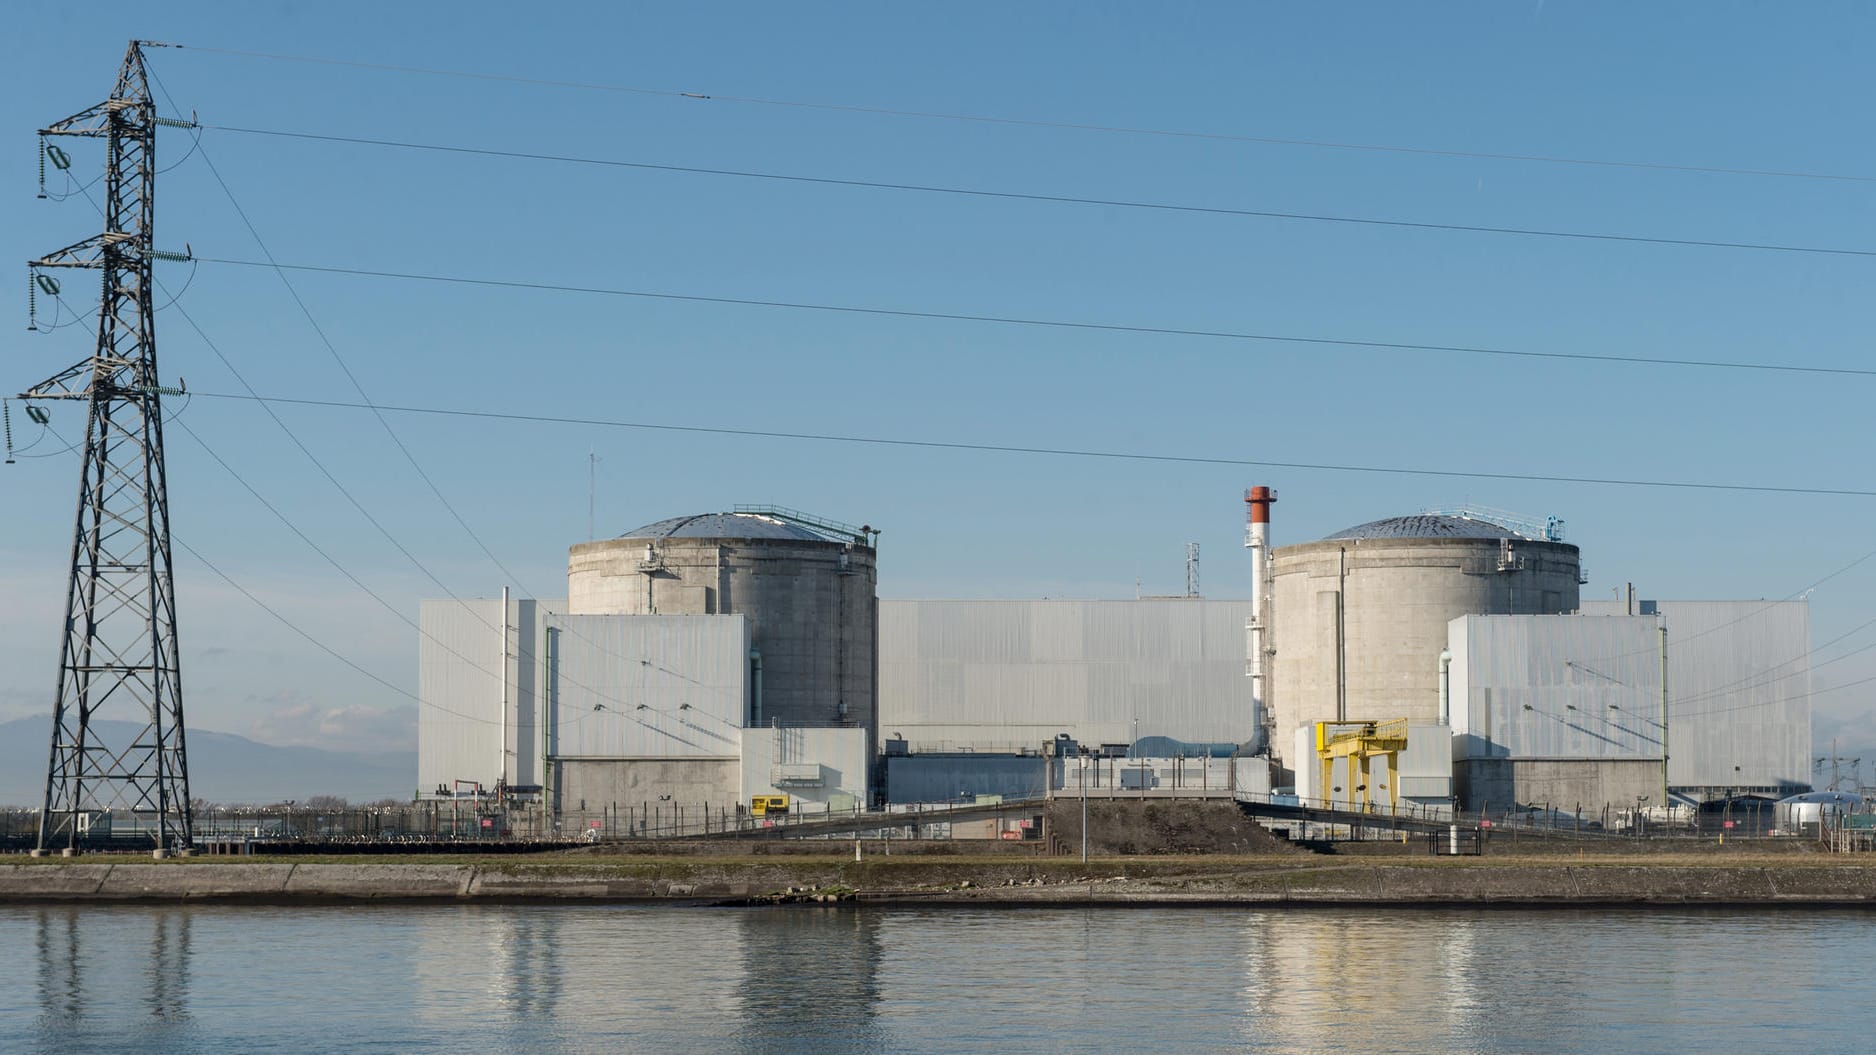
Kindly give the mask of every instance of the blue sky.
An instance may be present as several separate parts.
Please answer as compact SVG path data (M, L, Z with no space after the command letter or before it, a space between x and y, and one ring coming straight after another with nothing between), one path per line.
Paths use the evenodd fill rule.
M212 124L811 176L1416 221L1876 249L1873 183L1554 164L939 120L731 101L726 96L1249 136L1876 177L1876 156L1847 116L1872 87L1866 56L1876 13L1861 5L1660 4L1211 5L1167 11L1118 5L580 5L518 15L512 5L200 4L183 9L110 3L17 10L0 49L0 233L21 262L95 231L85 199L35 201L34 129L104 97L127 39L713 95L712 100L389 72L181 50L151 50L151 66L179 107ZM1867 367L1872 259L1340 225L933 195L414 152L207 131L201 145L280 261L735 298L1522 350ZM379 402L692 425L1369 466L1867 489L1869 379L1465 356L848 315L294 273L293 285L364 389ZM1126 596L1183 590L1185 542L1200 541L1207 594L1244 595L1241 488L1267 482L1281 491L1272 535L1294 542L1386 515L1466 502L1565 518L1599 596L1631 579L1646 597L1784 598L1876 548L1863 531L1876 500L1070 459L389 415L400 439L526 591L557 596L567 545L587 537L588 451L597 452L599 535L680 513L770 501L882 527L883 596ZM410 742L413 705L316 651L184 555L179 571L191 723L280 742L356 747ZM284 529L176 426L169 456L175 534L319 639L394 683L415 690L415 634ZM71 456L21 460L0 474L0 718L45 711L53 679L76 465ZM255 404L196 397L179 419L398 612L441 592L354 511ZM459 597L495 594L504 580L366 412L282 406L278 413L374 515ZM158 277L259 392L351 401L351 385L273 272L223 265L168 265ZM251 261L261 254L198 154L160 177L158 243ZM9 392L85 357L89 327L25 333L24 268L0 289ZM174 308L158 318L163 371L205 394L241 388ZM1813 593L1813 640L1820 644L1876 616L1874 559ZM1817 735L1876 747L1869 684L1819 694ZM1817 671L1820 688L1876 674L1863 653ZM188 133L166 130L158 157L183 159ZM59 405L53 425L76 438L83 418ZM97 152L75 148L75 172L96 172ZM1873 629L1817 658L1870 644Z

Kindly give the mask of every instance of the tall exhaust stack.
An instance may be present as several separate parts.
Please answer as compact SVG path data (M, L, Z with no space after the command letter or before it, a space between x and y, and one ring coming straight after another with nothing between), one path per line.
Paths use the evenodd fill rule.
M1272 561L1269 543L1270 505L1277 500L1277 492L1266 486L1257 486L1245 491L1247 526L1245 545L1250 551L1252 568L1251 615L1247 620L1247 675L1250 679L1253 712L1263 735L1265 751L1275 757L1278 746L1272 734L1273 721L1268 704L1266 666L1269 653L1267 637L1270 620Z

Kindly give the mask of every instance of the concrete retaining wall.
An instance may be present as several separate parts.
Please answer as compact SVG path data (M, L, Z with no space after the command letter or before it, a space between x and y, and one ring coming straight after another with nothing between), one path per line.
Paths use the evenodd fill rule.
M1674 865L1534 862L1373 862L1240 858L1229 868L1215 858L1104 860L1087 865L1071 860L925 861L874 856L861 863L832 859L749 862L612 861L517 865L362 863L273 864L44 862L0 867L0 902L79 901L117 902L246 901L277 903L361 900L665 900L731 902L772 899L775 891L800 888L843 890L842 898L878 903L1071 904L1455 904L1552 905L1589 904L1843 905L1876 903L1876 868L1830 863Z

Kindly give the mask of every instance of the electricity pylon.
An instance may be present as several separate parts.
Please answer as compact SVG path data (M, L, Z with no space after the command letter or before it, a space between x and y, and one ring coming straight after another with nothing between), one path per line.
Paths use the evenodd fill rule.
M188 778L160 401L165 391L158 379L152 297L152 262L165 256L152 247L157 124L188 124L157 119L140 40L129 45L110 99L41 129L41 151L65 159L47 140L67 136L101 139L106 147L104 232L30 262L35 284L56 293L55 269L96 269L103 276L95 350L89 358L29 389L21 399L85 401L87 418L66 612L38 853L60 844L71 853L112 823L152 839L159 854L193 845L193 820Z

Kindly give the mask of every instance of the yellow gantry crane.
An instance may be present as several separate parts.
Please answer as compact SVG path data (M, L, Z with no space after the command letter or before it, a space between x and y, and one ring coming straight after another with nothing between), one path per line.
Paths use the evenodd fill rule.
M1360 794L1360 811L1369 812L1370 760L1378 756L1386 756L1391 813L1398 807L1398 755L1407 747L1408 719L1381 721L1315 722L1315 742L1321 766L1321 789L1324 799L1332 801L1333 777L1336 759L1349 759L1349 781Z

